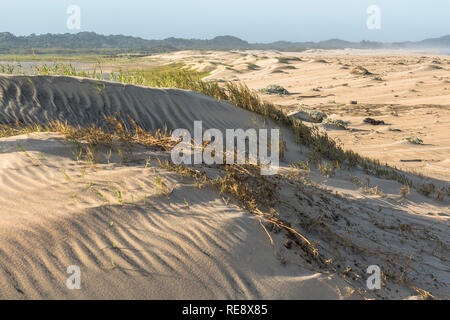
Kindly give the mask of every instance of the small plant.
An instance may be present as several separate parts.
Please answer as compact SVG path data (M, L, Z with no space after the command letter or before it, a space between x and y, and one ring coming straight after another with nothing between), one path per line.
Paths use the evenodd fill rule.
M335 174L335 170L326 162L319 162L318 167L318 168L322 175L323 175L328 178L334 176Z
M259 70L260 68L259 66L253 63L247 63L247 69L252 71L255 70Z
M24 155L32 161L33 165L40 166L41 164L41 162L39 160L32 157L18 142L17 144L18 148L24 153Z
M108 164L110 163L110 161L112 154L112 149L111 147L106 155L106 159Z
M400 188L400 192L401 198L405 199L407 195L410 194L410 186L408 185L406 186L404 186Z
M278 85L270 85L265 88L261 89L260 92L268 94L289 95L289 92L284 88Z
M439 201L440 201L444 200L445 194L445 189L443 188L439 188L437 191L437 193L435 199Z
M423 140L417 137L406 137L405 140L406 140L413 144L417 144L419 145L423 144Z
M69 175L68 175L64 169L61 169L61 171L65 177L68 182L71 183L72 181L72 180Z
M109 203L109 201L107 199L100 191L96 190L95 192L99 198L103 201L107 203Z
M327 116L325 113L315 110L300 109L300 110L294 112L290 114L292 116L301 119L307 119L316 122L321 123L325 118L326 120Z
M428 196L433 193L435 192L435 185L431 183L423 183L425 184L421 184L418 189L419 192L426 196Z
M117 199L119 204L121 205L125 204L124 203L121 191L120 190L116 190L115 193Z
M102 82L97 84L96 83L95 87L97 91L97 92L100 96L103 92L103 91L106 87L104 83Z
M366 186L369 187L370 187L370 178L367 174L365 177L366 182Z
M160 175L156 175L156 179L154 183L154 188L155 190L159 189L163 195L169 198L170 194L174 191L172 190L168 190L165 186Z
M297 161L290 164L289 166L293 168L298 169L310 171L310 165L309 161L307 161L297 160Z
M362 182L357 176L354 176L350 174L349 173L350 180L352 183L360 187L364 184Z
M147 157L145 160L146 162L144 168L149 168L151 165L151 157Z
M345 121L338 119L326 119L321 122L324 124L330 125L334 127L346 130L348 127L347 121L346 123Z
M378 186L377 186L370 188L366 188L364 191L371 194L381 196L379 197L384 197L384 193L380 190Z

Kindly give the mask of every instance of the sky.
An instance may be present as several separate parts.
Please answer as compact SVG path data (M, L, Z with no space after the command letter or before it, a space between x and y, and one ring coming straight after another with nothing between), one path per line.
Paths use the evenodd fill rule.
M91 31L101 34L120 34L136 36L148 39L162 39L170 37L209 39L219 35L232 35L253 43L264 43L281 40L290 41L318 41L336 38L352 41L368 40L390 42L411 40L415 41L450 34L450 0L268 0L37 0L16 0L14 1L3 1L0 19L0 32L9 32L18 35ZM80 29L68 29L67 20L71 15L67 13L67 9L71 4L80 7ZM366 9L375 4L379 9L379 15L368 14ZM366 25L369 18L372 23L370 28ZM374 20L379 28L374 28Z

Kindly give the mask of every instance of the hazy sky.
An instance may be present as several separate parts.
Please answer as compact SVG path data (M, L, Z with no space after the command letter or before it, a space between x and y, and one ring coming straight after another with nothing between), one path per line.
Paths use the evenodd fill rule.
M123 34L143 37L149 39L161 39L169 37L198 38L202 39L214 37L218 35L234 35L251 42L269 42L278 40L297 41L316 41L334 38L356 41L364 40L385 41L419 40L450 34L450 0L274 0L70 0L8 0L1 3L0 31L8 31L18 35L91 31L103 34ZM69 16L66 12L68 5L78 5L81 10L81 30L69 30L65 24ZM369 16L366 11L370 5L378 5L381 10L381 30L368 30L366 23Z

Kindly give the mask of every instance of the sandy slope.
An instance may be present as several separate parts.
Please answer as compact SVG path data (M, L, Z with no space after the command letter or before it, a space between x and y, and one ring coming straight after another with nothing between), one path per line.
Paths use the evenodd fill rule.
M88 79L64 77L36 76L31 77L23 76L13 76L7 77L1 76L0 81L0 99L2 107L0 111L0 123L14 123L18 121L25 124L42 123L52 120L66 121L73 126L95 124L100 125L104 124L103 115L113 116L119 111L124 121L130 116L145 129L168 128L168 129L185 128L192 130L193 126L193 120L203 120L205 127L224 129L232 127L237 124L241 127L247 127L252 124L250 117L250 113L224 102L219 102L212 98L190 91L170 89L152 89L131 85L103 82Z
M74 159L74 145L55 133L37 133L0 139L0 297L5 298L250 298L275 299L413 298L421 294L414 287L426 290L439 298L449 298L450 285L449 254L449 200L439 201L424 197L413 190L404 200L399 195L400 185L396 182L370 177L368 187L378 186L385 194L381 197L354 183L354 176L365 182L363 172L341 170L332 178L325 178L313 167L310 173L288 168L286 162L304 158L289 133L285 131L288 152L280 176L272 177L278 200L275 208L283 218L317 245L321 257L332 260L330 265L317 262L306 255L300 244L286 245L288 239L285 232L271 231L272 243L257 218L244 211L232 200L208 187L199 189L193 181L160 168L155 158L167 158L168 154L136 147L133 151L134 158L144 160L122 164L116 152L106 161L109 150L99 150L100 163L93 165ZM188 91L154 89L106 83L100 95L95 87L99 82L61 77L32 77L33 86L27 93L25 77L1 77L1 96L0 119L3 123L16 120L43 122L47 119L66 120L74 124L98 123L100 115L118 111L136 116L145 128L154 129L165 123L176 128L190 126L194 120L204 119L205 127L228 128L249 127L256 122L254 114ZM365 285L367 265L379 264L386 276L382 290L369 292ZM82 289L74 291L66 288L66 268L71 265L79 265L82 272ZM222 174L219 167L201 167L210 177ZM172 191L167 198L155 184L159 176L165 188ZM150 166L145 165L150 156Z
M179 178L175 174L157 170L167 187L174 190L169 199L154 188L156 174L143 166L121 166L116 163L85 168L71 159L72 147L53 134L34 134L1 140L1 233L0 248L1 298L150 298L155 299L178 298L191 299L226 298L341 298L338 288L345 285L342 280L293 266L282 267L274 254L266 235L255 219L234 204L226 205L216 192L196 189L193 183ZM71 291L65 287L67 266L76 264L82 268L82 289ZM42 151L41 165L35 166L17 150L4 153L9 149L16 149L16 143L20 143L32 155ZM120 190L125 203L119 205L115 190Z

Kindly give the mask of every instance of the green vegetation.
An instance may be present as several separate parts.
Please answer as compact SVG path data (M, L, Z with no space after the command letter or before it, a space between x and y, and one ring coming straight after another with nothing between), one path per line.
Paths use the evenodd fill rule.
M345 121L338 119L331 119L327 118L322 121L323 124L325 124L338 128L346 130L348 125Z
M75 76L98 79L99 80L103 80L103 76L102 67L99 61L92 71L82 70L77 70L72 64L62 63L54 63L50 65L46 64L40 64L32 65L27 73L26 73L21 63L18 61L14 64L0 64L0 73L12 74L35 75L54 75ZM28 79L32 82L31 78Z
M20 51L13 54L0 54L0 61L21 61L40 62L38 61L47 62L74 62L95 63L99 61L106 61L110 60L117 59L125 60L125 56L121 58L114 55L93 53L91 54L81 54L73 53L67 54L59 53L48 53L32 54L27 52L21 53Z
M148 67L140 70L132 70L127 73L130 74L138 74L142 76L144 85L156 87L174 87L186 89L191 89L187 82L191 83L199 80L210 74L207 72L199 72L185 67L185 65L181 63L173 63L164 65ZM130 79L125 78L126 79L118 81L128 83Z
M208 75L208 72L198 72L194 70L186 68L183 63L175 63L163 65L147 67L143 69L131 69L124 70L121 68L108 74L104 74L101 63L97 59L97 63L91 71L83 69L79 70L69 63L56 62L52 64L38 64L31 66L29 71L25 72L19 60L14 64L0 64L0 73L12 74L37 75L68 76L75 76L100 80L107 80L129 84L141 85L157 87L173 87L187 89L192 89L192 84L198 82L198 87L196 91L207 91L207 85L199 80ZM104 85L100 84L97 88L100 94Z
M272 94L285 95L289 95L289 93L286 89L281 86L271 84L273 85L268 85L268 86L260 90L260 92L267 94Z
M310 117L316 121L321 122L328 117L327 116L325 113L315 110L305 110L305 111Z
M0 53L9 54L27 54L31 55L48 54L56 54L60 55L69 54L112 54L132 52L144 52L149 53L174 51L174 47L167 42L152 40L147 40L135 37L119 35L104 36L91 32L82 32L74 34L69 33L61 34L50 34L22 36L16 36L8 32L0 33Z
M307 162L301 160L297 160L297 161L290 164L290 167L297 169L305 170L310 171L310 165L309 161L305 161Z
M277 57L277 58L279 62L279 63L283 63L288 64L292 61L297 61L295 62L303 61L300 58L296 57Z
M13 136L17 135L28 134L34 132L41 132L48 131L48 129L44 127L36 125L30 126L25 126L25 127L20 124L18 124L4 125L0 124L0 138Z
M253 63L247 63L247 69L251 71L259 70L260 68L259 66Z
M413 144L423 144L423 140L417 137L406 137L405 140L406 140Z

